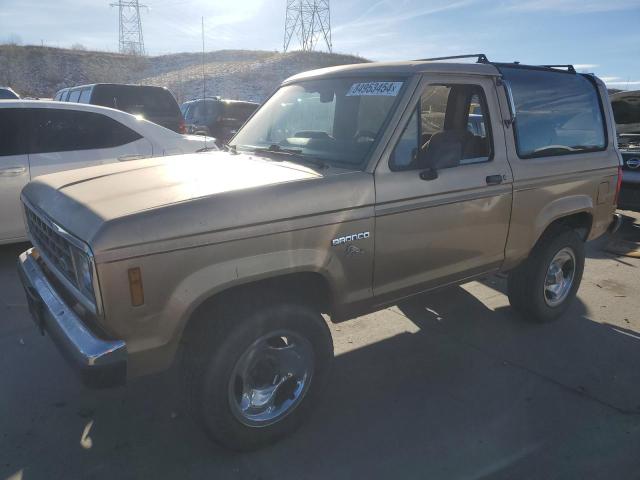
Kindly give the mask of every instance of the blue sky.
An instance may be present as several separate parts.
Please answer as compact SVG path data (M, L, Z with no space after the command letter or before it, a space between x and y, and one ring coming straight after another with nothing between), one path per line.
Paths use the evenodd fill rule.
M640 0L331 0L334 52L357 54L375 60L395 60L483 52L491 59L502 61L518 60L524 63L574 63L582 70L596 73L612 87L640 89ZM285 0L142 0L149 8L143 11L143 28L147 50L151 54L201 50L200 19L205 16L206 50L236 48L282 50ZM79 42L90 49L117 50L117 9L109 7L109 0L59 0L55 2L28 0L0 0L0 41L18 36L22 43L66 47Z

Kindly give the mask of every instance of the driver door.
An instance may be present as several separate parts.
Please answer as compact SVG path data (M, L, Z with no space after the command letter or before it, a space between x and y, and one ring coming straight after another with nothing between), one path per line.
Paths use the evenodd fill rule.
M462 83L459 77L432 76L423 80L388 148L375 172L376 190L376 216L374 294L378 296L414 293L497 269L502 264L509 225L512 199L512 175L507 159L499 106L493 77L470 78Z

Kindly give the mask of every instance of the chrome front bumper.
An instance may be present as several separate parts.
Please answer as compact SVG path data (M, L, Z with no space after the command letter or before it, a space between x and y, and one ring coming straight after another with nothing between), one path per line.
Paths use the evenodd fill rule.
M37 260L38 256L36 249L32 248L19 255L18 268L32 316L42 331L47 331L64 355L79 372L84 383L90 386L103 387L118 385L126 382L127 360L127 351L125 342L120 340L106 340L98 337L88 329L82 320L65 302L45 275Z

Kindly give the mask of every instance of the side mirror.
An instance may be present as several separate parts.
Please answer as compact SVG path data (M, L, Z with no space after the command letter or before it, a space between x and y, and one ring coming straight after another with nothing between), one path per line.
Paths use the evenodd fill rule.
M432 167L428 167L427 169L420 171L419 175L420 179L427 181L434 180L438 178L438 173L436 169Z
M438 178L438 174L436 166L432 164L431 158L427 155L425 150L418 148L415 154L417 158L417 164L423 168L419 174L420 179L427 181L434 180Z

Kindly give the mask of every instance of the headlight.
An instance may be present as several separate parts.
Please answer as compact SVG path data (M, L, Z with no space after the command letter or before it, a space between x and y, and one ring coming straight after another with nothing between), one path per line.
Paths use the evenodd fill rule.
M78 287L81 292L93 300L95 299L93 284L93 265L88 255L75 247L71 247L74 260L75 273Z

